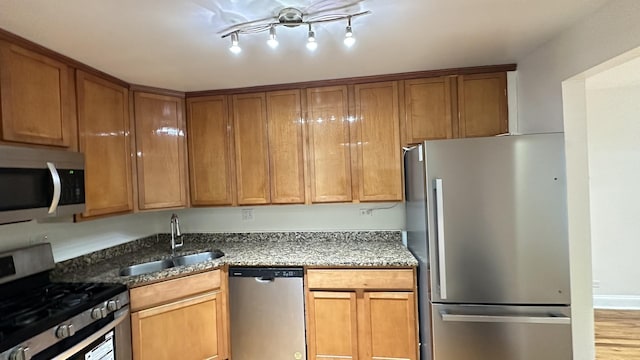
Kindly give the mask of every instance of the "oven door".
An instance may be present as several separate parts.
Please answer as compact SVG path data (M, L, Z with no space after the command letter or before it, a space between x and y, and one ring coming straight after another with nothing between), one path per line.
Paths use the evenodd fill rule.
M131 335L131 325L129 313L129 308L125 307L116 313L114 320L82 341L60 354L53 357L53 360L62 360L66 359L75 360L132 360Z

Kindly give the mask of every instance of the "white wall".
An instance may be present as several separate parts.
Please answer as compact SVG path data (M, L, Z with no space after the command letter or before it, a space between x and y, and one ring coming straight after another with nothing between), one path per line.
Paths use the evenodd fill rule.
M334 204L266 206L186 209L175 211L180 217L181 231L186 232L253 232L296 231L372 230L400 230L404 228L405 222L404 203L375 203L373 204ZM118 216L95 220L73 223L67 218L66 222L54 223L38 223L34 221L16 224L0 225L0 252L34 243L47 241L52 243L55 261L61 261L160 232L169 232L169 221L172 211L162 211L141 214ZM244 221L242 217L242 209L252 209L254 220ZM361 215L360 209L372 209L371 215Z
M563 130L562 90L561 83L569 78L624 52L640 46L640 0L612 0L597 11L581 20L518 62L518 130L522 133L555 132Z
M588 176L589 171L587 141L586 102L584 78L564 82L572 77L625 52L640 46L640 0L612 0L599 9L568 28L518 62L518 132L523 133L565 131L567 168L570 254L572 297L572 322L574 359L585 360L594 358L594 341L591 281L590 209Z
M159 232L159 221L160 213L145 213L132 215L118 216L95 220L74 223L69 219L61 219L65 222L51 223L39 223L35 221L5 225L0 225L0 251L8 250L41 242L51 242L54 254L54 259L58 262L94 251L127 242Z
M640 253L640 76L640 57L625 64L586 79L587 117L591 214L591 228L594 292L594 306L599 307L640 307L640 263L637 258Z

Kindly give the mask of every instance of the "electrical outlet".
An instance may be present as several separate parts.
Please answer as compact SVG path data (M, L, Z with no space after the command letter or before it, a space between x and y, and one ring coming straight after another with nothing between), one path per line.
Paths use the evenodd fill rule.
M31 236L29 240L29 244L32 245L49 242L48 241L48 235L46 234L38 234Z
M594 287L595 289L600 288L600 280L593 280L592 285L593 289Z
M254 221L254 210L252 209L242 209L241 212L242 217L242 221L249 222Z
M363 216L372 216L373 214L373 210L371 209L360 209L360 215Z

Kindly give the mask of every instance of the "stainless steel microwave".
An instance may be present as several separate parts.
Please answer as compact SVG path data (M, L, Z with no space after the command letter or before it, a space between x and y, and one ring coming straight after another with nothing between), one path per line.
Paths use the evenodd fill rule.
M85 208L84 163L84 155L76 152L8 146L0 146L0 224L11 223L58 216L70 215L83 212Z

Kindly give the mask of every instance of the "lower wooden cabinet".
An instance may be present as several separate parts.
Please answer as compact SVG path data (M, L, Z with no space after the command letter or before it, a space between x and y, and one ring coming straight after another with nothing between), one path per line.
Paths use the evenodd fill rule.
M171 360L175 359L194 360L210 359L223 360L229 358L228 297L226 271L216 270L211 272L194 275L132 289L131 294L132 346L134 360Z
M307 322L308 354L310 360L343 359L365 360L382 359L397 359L416 360L418 352L416 304L416 298L414 275L412 269L396 270L352 270L348 269L332 270L318 270L308 269L307 274Z
M358 336L356 292L349 292L312 291L307 294L307 312L308 316L307 325L308 342L307 347L310 359L339 359L358 359Z

